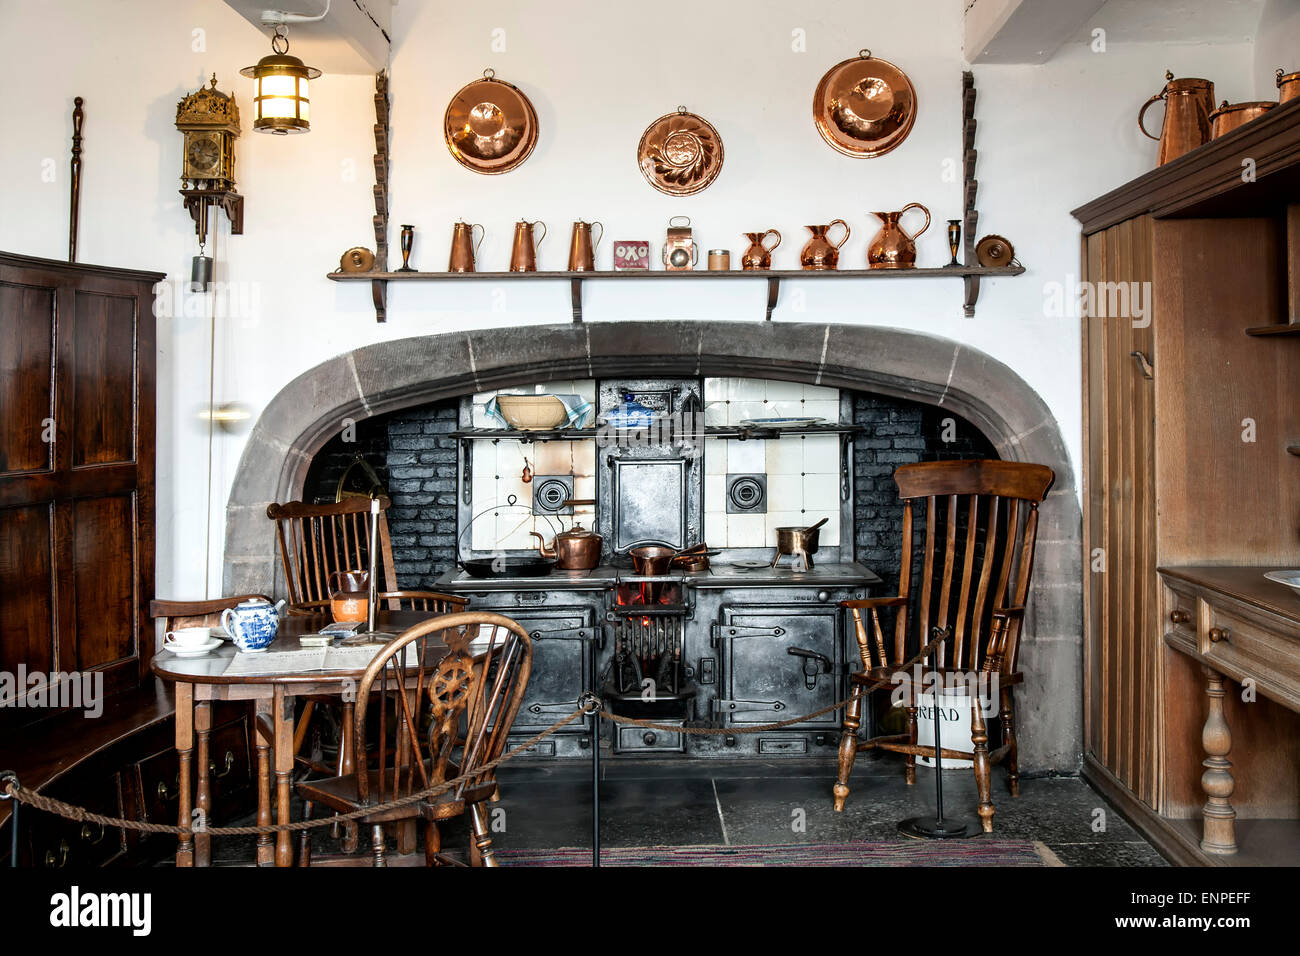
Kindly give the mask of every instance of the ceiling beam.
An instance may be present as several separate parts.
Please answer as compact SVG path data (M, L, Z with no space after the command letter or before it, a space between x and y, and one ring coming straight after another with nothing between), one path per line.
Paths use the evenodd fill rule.
M292 53L311 65L331 74L364 74L386 69L389 63L393 0L330 0L329 11L324 20L311 23L290 24L286 31L292 45ZM312 16L325 9L325 0L223 0L229 7L269 36L272 28L262 25L261 15L263 10L276 10Z
M969 0L964 23L964 56L969 63L1040 64L1045 62L1104 6L1105 0Z

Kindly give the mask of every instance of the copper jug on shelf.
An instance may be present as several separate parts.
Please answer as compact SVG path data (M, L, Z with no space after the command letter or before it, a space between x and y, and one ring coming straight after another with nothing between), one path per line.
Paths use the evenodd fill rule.
M839 250L847 240L850 234L849 226L842 219L836 219L825 225L809 225L805 227L813 234L801 251L800 256L801 268L810 271L822 271L837 269ZM839 243L831 243L828 237L828 230L837 223L844 228L844 234Z
M1213 82L1200 78L1174 78L1172 72L1166 71L1166 86L1146 102L1140 110L1138 120L1139 129L1150 138L1160 140L1157 165L1163 165L1210 141L1211 137L1211 115L1215 110ZM1155 136L1146 130L1143 121L1147 109L1159 100L1165 101L1165 115L1160 136Z
M870 242L867 252L868 265L869 269L910 269L916 266L916 249L915 240L928 229L931 219L929 210L923 204L912 202L895 212L872 212L882 223L881 229ZM925 225L915 233L909 234L900 225L901 216L911 209L917 209L925 213Z
M485 234L484 227L480 224L469 224L459 219L453 226L453 234L448 268L448 272L467 273L475 271L475 256ZM473 242L473 231L476 227L480 232L478 242Z
M568 271L593 271L595 267L594 258L595 250L603 237L603 224L599 222L588 222L579 220L574 222L568 265ZM597 226L601 229L594 242L592 238L592 226Z
M781 243L782 237L779 231L775 229L769 229L764 232L753 232L741 233L750 241L750 245L741 256L741 269L747 271L766 271L771 269L771 254ZM765 246L765 239L770 236L776 236L776 241L771 247Z
M537 272L537 263L536 258L537 250L546 234L546 224L540 221L530 222L521 220L516 223L512 248L509 271L516 272ZM541 235L534 238L534 228L541 226Z
M1276 84L1279 91L1279 104L1287 102L1300 96L1300 71L1286 73L1279 67L1275 72Z

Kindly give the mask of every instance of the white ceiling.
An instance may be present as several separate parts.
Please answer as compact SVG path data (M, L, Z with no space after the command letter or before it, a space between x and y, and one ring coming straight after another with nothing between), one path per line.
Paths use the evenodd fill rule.
M1264 0L1109 0L1073 38L1079 41L1089 40L1093 27L1105 28L1108 43L1145 42L1174 43L1241 42L1254 40L1265 4Z
M372 73L385 68L388 63L394 0L330 0L329 15L320 22L288 25L285 31L290 41L290 53L312 66L332 74ZM313 16L325 10L327 0L223 0L226 4L268 36L267 53L272 29L261 24L261 12L268 9Z

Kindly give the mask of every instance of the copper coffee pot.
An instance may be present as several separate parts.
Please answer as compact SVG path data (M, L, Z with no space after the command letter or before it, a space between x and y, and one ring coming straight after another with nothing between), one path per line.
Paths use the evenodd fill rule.
M1174 79L1172 72L1166 71L1166 87L1146 101L1139 113L1138 124L1141 131L1150 138L1160 140L1157 165L1162 165L1211 140L1211 116L1215 109L1213 82L1199 78ZM1161 133L1158 138L1147 131L1143 123L1143 117L1148 108L1159 100L1164 100L1166 107Z
M895 212L877 212L871 213L882 221L882 227L869 244L867 252L868 265L869 269L905 269L916 268L916 251L915 240L928 229L931 222L929 210L921 204L912 202ZM901 216L914 207L925 214L925 225L915 233L909 235L900 225Z
M809 225L805 227L813 234L801 251L800 258L801 265L804 270L815 271L833 270L837 268L839 250L848 239L850 232L849 226L842 220L836 219L825 225ZM838 244L832 244L827 237L828 230L835 224L842 225L845 234Z
M469 224L459 219L453 226L453 233L448 270L449 272L466 273L475 271L475 254L485 235L484 227L480 224ZM478 242L473 242L473 231L476 227L480 232Z
M546 234L546 224L540 221L532 222L521 220L516 223L512 248L509 271L516 272L537 272L536 252ZM541 227L541 236L534 238L534 227Z
M599 222L587 222L580 220L574 222L568 265L568 271L591 271L595 269L594 258L595 250L603 237L603 224ZM592 226L601 227L594 244L592 238Z
M1275 71L1276 83L1279 93L1279 103L1285 103L1300 96L1300 71L1284 74L1283 69L1279 68Z
M780 245L782 238L780 232L775 229L769 229L764 232L742 233L751 243L741 256L741 270L752 271L756 270L765 271L771 269L771 253ZM771 247L765 246L765 239L770 236L775 236L777 241Z

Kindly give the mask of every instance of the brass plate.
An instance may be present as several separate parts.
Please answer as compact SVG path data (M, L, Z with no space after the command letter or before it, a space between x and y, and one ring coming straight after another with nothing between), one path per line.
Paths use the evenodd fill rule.
M444 119L444 136L449 151L461 165L475 172L488 175L505 173L522 164L532 152L539 134L539 122L531 102L516 86L496 78L492 70L485 70L483 79L473 81L457 92L448 105Z
M1008 240L996 234L989 234L979 240L976 246L976 254L977 260L981 266L990 268L1011 265L1014 260L1014 248Z
M339 271L347 273L362 273L371 271L374 267L375 261L374 254L366 247L353 247L345 252L340 259Z
M843 61L831 68L822 78L815 91L813 103L813 118L819 133L832 148L848 156L869 158L883 155L901 144L910 133L916 117L917 99L915 91L906 74L889 61L873 57L869 50L862 50L858 57Z
M691 195L708 187L717 177L723 165L724 155L723 143L716 129L704 119L679 107L677 111L658 118L645 131L638 145L637 155L639 168L649 184L661 192L677 196Z

